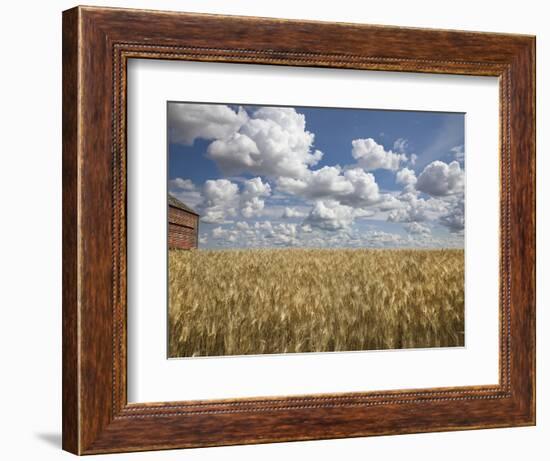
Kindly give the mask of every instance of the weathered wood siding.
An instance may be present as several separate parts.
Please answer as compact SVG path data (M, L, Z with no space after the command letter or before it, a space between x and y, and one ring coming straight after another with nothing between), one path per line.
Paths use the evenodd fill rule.
M169 206L168 219L168 248L192 249L198 247L198 216L171 206Z

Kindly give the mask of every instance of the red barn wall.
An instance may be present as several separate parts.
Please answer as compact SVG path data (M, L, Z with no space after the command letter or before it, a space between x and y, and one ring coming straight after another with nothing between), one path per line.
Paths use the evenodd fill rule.
M198 247L198 216L192 214L180 209L170 206L169 205L168 220L168 244L169 248L191 249Z

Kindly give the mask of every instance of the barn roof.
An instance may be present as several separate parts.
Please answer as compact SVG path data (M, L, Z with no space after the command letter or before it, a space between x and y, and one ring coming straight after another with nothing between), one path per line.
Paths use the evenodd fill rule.
M196 215L199 216L199 214L194 210L181 201L177 199L172 195L168 193L168 204L171 206Z

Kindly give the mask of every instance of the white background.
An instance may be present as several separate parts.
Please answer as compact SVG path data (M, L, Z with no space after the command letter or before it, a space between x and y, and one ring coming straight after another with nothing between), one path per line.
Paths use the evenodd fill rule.
M481 77L267 66L140 60L129 63L128 74L128 304L128 399L133 402L170 401L199 399L423 388L459 385L489 385L498 383L499 159L498 155L499 135L499 91L497 77ZM301 105L310 106L449 111L466 113L465 131L466 173L466 326L466 347L389 351L372 351L324 354L298 354L182 359L166 360L167 241L166 216L166 104L167 100Z
M0 28L3 56L0 91L1 137L0 195L2 216L0 247L0 304L2 316L0 323L0 349L2 353L2 377L0 387L3 402L0 414L1 456L6 459L68 459L72 456L60 451L61 397L61 11L75 4L68 1L10 2L3 5ZM550 221L541 211L549 205L550 181L541 181L550 173L548 160L541 155L550 149L550 137L542 128L550 126L550 96L544 83L550 79L550 33L544 3L536 0L487 2L465 0L446 4L439 1L409 1L361 2L350 0L315 2L238 0L124 1L110 0L110 6L120 6L311 19L537 34L538 86L537 90L538 132L538 287L538 427L324 441L119 455L108 459L177 460L352 459L464 460L488 456L497 460L547 459L550 433L550 379L548 364L550 342L546 336L549 318L545 313L549 292L547 277L549 250L542 237L550 233ZM102 4L89 0L88 4Z

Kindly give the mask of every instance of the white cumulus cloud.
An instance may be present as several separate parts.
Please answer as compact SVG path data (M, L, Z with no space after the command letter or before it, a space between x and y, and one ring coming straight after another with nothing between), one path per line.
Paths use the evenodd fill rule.
M285 207L285 208L281 217L284 218L288 219L297 218L302 218L308 215L305 213L295 208L291 207Z
M464 172L457 161L453 161L449 164L438 160L427 165L418 177L416 185L416 189L436 197L441 196L447 196L453 194L463 193L464 187Z
M391 211L388 215L388 221L393 222L404 222L406 223L423 221L427 219L427 216L423 206L420 204L423 203L418 201L409 204L404 208L399 208Z
M172 188L191 191L196 189L196 186L191 180L178 177L173 179L169 180L169 187Z
M417 180L415 173L412 169L407 168L403 168L397 172L396 177L396 183L404 186L404 191L410 191L414 190Z
M270 229L264 237L265 238L270 240L276 245L293 246L299 244L299 230L297 224L293 223L278 223Z
M208 157L215 161L225 174L238 174L247 172L261 176L277 177L281 176L299 178L306 175L310 167L315 165L321 160L323 153L313 148L314 134L306 130L305 116L296 112L295 108L263 107L254 112L240 128L230 136L218 139L211 143L207 150Z
M264 208L265 202L261 197L268 197L271 193L271 187L267 182L263 183L260 177L255 178L244 181L243 191L240 198L241 204L241 213L244 217L249 218L260 214Z
M462 196L456 200L451 203L449 208L447 212L439 218L439 222L449 229L450 232L454 233L458 233L464 230L465 223L464 210L464 197Z
M372 205L380 201L381 197L379 192L379 188L374 176L360 168L354 168L344 171L338 166L326 166L318 170L310 171L303 179L279 178L277 182L277 189L282 192L308 199L320 199L335 200L345 205L362 206Z
M169 133L170 141L176 143L187 145L192 145L196 138L201 138L209 140L214 139L223 139L235 133L248 119L247 113L241 108L236 112L226 105L211 104L171 103L168 107Z
M405 153L405 152L408 147L408 140L404 138L398 138L395 142L394 140L393 149L396 151L401 153Z
M237 185L226 179L218 179L216 180L207 180L204 184L203 188L204 204L203 215L200 219L207 223L222 223L226 221L228 217L237 215L236 207L238 204L239 190Z
M405 230L410 234L419 235L427 235L431 234L431 230L427 225L416 222L405 223L404 226Z
M403 206L397 207L388 214L388 221L395 222L419 222L436 219L448 210L448 204L444 200L436 198L423 199L418 197L418 191L409 191L401 194L398 199Z
M168 187L169 193L187 205L193 208L198 207L203 202L203 198L201 192L191 180L178 177L168 181Z
M256 169L258 164L261 163L261 157L257 146L254 141L247 136L240 133L233 133L230 137L216 140L209 145L207 149L207 155L210 159L214 160L220 169L228 174L236 174L247 170Z
M343 205L335 201L329 200L327 201L317 201L308 216L304 223L317 228L330 231L349 229L353 223L354 217L354 209L349 206Z
M385 169L395 171L399 169L401 163L407 161L407 156L402 153L395 153L391 151L386 151L383 146L379 144L372 138L365 139L356 139L352 141L352 156L357 162L359 166L367 170Z

